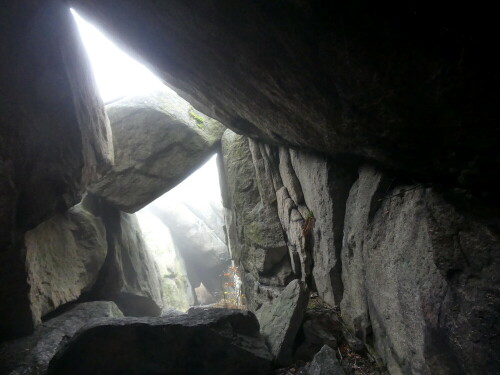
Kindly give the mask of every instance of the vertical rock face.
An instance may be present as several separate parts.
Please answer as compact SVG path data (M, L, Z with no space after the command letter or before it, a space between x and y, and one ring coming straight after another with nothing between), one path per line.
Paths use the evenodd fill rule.
M109 124L101 101L97 93L92 73L68 7L57 0L46 3L18 2L5 5L1 17L0 43L3 58L1 69L2 101L0 112L0 270L3 279L0 288L0 336L26 333L33 329L29 305L23 254L19 251L24 232L39 224L56 210L62 210L77 204L87 185L111 166L113 156Z
M354 178L353 167L336 164L324 157L261 144L237 135L228 130L223 136L222 147L225 188L226 225L232 257L241 265L243 273L243 284L248 307L257 313L264 334L278 363L285 364L291 361L293 343L302 320L308 297L307 285L316 288L329 303L338 304L342 296L341 267L340 252L346 199Z
M241 258L242 264L247 271L257 263L260 252L244 245L243 235L248 243L252 241L251 234L257 234L262 238L275 238L274 243L280 244L278 251L264 253L268 258L259 258L262 265L273 260L269 255L274 254L277 261L282 261L280 257L284 257L289 264L287 272L311 284L313 280L319 293L324 300L333 305L338 305L342 297L341 263L340 252L342 244L345 204L350 188L356 176L356 169L352 165L344 163L335 163L326 157L300 151L292 151L284 147L278 148L249 141L248 147L244 138L236 135L230 131L226 131L223 140L224 167L229 197L226 201L226 222L232 254L237 259ZM253 279L264 285L264 268L253 274ZM270 279L283 275L282 270L268 268L273 275ZM265 209L259 217L251 216L259 205ZM264 234L260 228L265 228L273 236ZM284 280L279 286L284 286L288 280Z
M155 316L160 315L163 304L160 277L156 263L145 242L135 215L122 212L93 197L87 197L86 205L97 204L92 210L105 221L108 249L108 253L99 278L88 297L92 298L115 301L125 315L138 316Z
M252 204L268 205L267 212L277 212L277 216L267 215L268 228L276 228L285 241L293 278L302 279L325 300L331 304L340 305L342 317L357 337L377 351L393 374L470 373L496 373L499 367L493 348L498 346L495 324L500 297L498 272L494 273L499 260L498 218L493 214L473 215L468 211L458 209L458 203L451 204L434 190L420 185L405 185L395 178L369 166L362 166L357 173L355 166L317 155L259 144L227 132L223 138L224 170L227 183L226 220L232 252L246 272L244 281L249 307L257 312L263 329L267 324L261 313L279 299L284 286L268 284L268 280L279 275L279 268L270 271L273 275L247 271L256 264L265 264L254 249L243 241L255 227L255 217L245 216L252 212Z
M272 181L267 178L265 166L259 150L251 152L248 139L238 135L229 130L224 133L222 141L222 150L228 195L225 200L233 213L225 219L228 230L231 255L241 266L243 275L245 294L247 298L249 308L254 311L258 309L262 303L271 300L293 277L288 251L279 219L275 202L276 200Z
M147 209L157 217L167 227L171 230L173 240L179 254L184 260L189 278L193 287L198 287L202 282L212 295L221 293L221 279L220 275L225 272L230 264L230 259L227 246L224 242L224 238L219 238L214 231L210 229L204 220L195 214L184 202L175 200L175 196L174 199L166 199L159 204L153 202Z
M146 246L153 257L158 266L159 276L161 281L161 285L163 304L163 311L167 311L173 309L184 311L195 304L195 295L189 280L186 268L185 263L174 242L169 228L163 224L163 222L146 208L136 213Z
M316 355L312 361L307 368L306 373L308 375L345 375L344 371L336 356L336 351L329 347L330 346L325 345Z
M292 165L302 188L303 201L310 213L314 218L314 226L311 230L310 237L310 251L312 255L314 266L312 272L317 291L324 301L331 305L339 305L343 295L341 256L342 241L344 227L345 203L351 187L356 177L355 168L349 164L335 163L324 156L292 151L291 156ZM296 199L301 199L298 195Z
M341 306L343 316L360 338L372 344L387 363L391 373L418 374L451 373L493 373L498 369L493 348L498 346L498 340L493 333L498 306L498 267L500 248L493 221L488 225L476 219L463 215L431 189L409 186L388 189L385 177L374 168L361 168L359 179L352 188L347 205L344 244L342 251L343 264L344 296Z
M388 190L383 188L384 182L384 175L372 168L366 167L362 172L362 177L356 181L351 190L347 202L342 253L342 259L343 269L342 276L344 287L345 297L342 301L341 308L344 319L349 323L358 337L365 339L369 332L370 323L365 292L364 263L364 252L359 250L363 245L365 232L368 226L369 218L373 218L374 214L380 206L380 200Z
M89 291L96 281L107 254L106 231L101 219L94 216L79 204L64 214L59 214L28 232L25 239L26 253L26 266L30 288L29 296L34 323L40 323L41 317L52 311L62 304L76 300L82 292Z
M45 322L35 330L32 335L9 341L0 344L0 374L23 375L23 374L36 375L45 375L50 361L57 351L61 343L65 340L73 336L80 328L94 319L102 318L123 317L122 313L118 308L115 303L107 301L99 301L78 304L67 311Z

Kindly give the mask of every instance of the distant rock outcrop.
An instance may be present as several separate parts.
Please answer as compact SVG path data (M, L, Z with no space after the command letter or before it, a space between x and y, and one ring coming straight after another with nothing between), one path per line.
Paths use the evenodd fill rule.
M195 304L196 297L189 280L184 260L179 252L172 238L170 230L158 217L151 213L149 209L146 208L136 213L139 225L141 229L146 246L158 266L162 294L163 306L163 311L167 311L173 309L184 311Z

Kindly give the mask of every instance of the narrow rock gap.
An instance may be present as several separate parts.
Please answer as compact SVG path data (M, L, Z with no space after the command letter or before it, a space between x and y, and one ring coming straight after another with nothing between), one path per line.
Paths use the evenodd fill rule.
M143 143L135 143L137 153L143 155L125 168L120 164L119 172L107 178L106 186L111 185L114 191L136 190L126 194L139 194L137 204L132 208L125 207L129 202L116 202L116 197L104 198L97 205L108 202L126 210L135 210L157 194L162 184L171 189L135 213L140 230L136 233L139 242L144 242L144 249L150 255L140 258L147 262L151 260L158 274L163 311L177 310L184 311L193 305L225 304L240 292L234 288L240 284L229 254L224 230L218 167L214 155L202 166L187 176L185 170L191 170L204 159L208 159L209 146L193 163L189 159L189 153L198 152L192 145L196 144L200 150L205 141L204 135L196 132L187 133L184 127L186 119L193 122L200 131L210 127L211 121L190 107L185 114L180 112L188 105L143 66L118 49L98 30L72 10L94 71L95 78L114 131L115 162L120 163L119 155L129 151L122 149L129 146L119 132L127 132L126 127L138 127L134 137L141 137L141 123L144 123L144 132L156 132L155 138L145 137ZM122 288L138 291L142 288L134 278L120 281L120 274L135 274L135 267L141 267L132 256L124 256L115 248L116 236L123 236L119 211L104 209L103 222L116 224L107 231L108 252L106 260L92 291L84 293L80 300L104 299L110 296L110 282L113 297L128 314L141 316L154 313L154 309L142 291L137 294L124 292ZM141 196L141 190L148 190L145 185L125 186L131 178L157 185L149 195ZM170 172L157 161L164 161L181 172ZM147 304L141 308L134 308L132 302ZM145 275L148 271L148 264L138 274ZM235 307L241 306L237 298L231 305ZM117 262L122 264L124 270L116 270ZM150 116L144 114L148 109L152 109ZM171 116L173 121L169 123L166 117ZM132 101L133 105L127 106L127 100ZM183 160L177 156L186 153ZM187 165L175 165L176 161ZM124 124L120 128L116 121ZM161 149L154 143L159 141ZM96 196L100 195L97 187Z

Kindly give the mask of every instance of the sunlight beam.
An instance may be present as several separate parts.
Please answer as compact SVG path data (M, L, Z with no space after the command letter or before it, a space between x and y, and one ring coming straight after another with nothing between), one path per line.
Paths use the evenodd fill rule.
M145 93L165 86L161 80L152 73L144 66L129 56L118 48L95 27L86 21L71 8L71 11L74 17L81 37L89 57L99 91L103 101L106 103L127 95Z

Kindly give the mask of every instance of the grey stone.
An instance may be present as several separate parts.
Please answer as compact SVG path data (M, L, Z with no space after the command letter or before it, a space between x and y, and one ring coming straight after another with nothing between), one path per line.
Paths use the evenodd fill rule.
M312 362L308 366L306 372L307 375L344 375L344 371L336 356L335 350L328 345L324 345L320 351L316 354Z
M176 245L186 260L199 258L202 267L210 268L226 264L230 259L226 244L223 241L214 231L209 228L207 224L196 215L182 202L177 202L170 200L165 204L158 206L154 204L147 208L162 221L172 232Z
M292 280L286 287L279 296L272 301L264 304L257 312L262 334L265 338L268 345L278 365L286 365L291 364L294 341L302 322L309 298L307 289L304 283L298 280Z
M230 264L230 256L227 246L224 241L224 238L220 238L215 231L210 228L200 216L196 215L185 203L175 198L175 196L170 199L161 197L161 203L154 202L146 208L159 219L165 225L169 228L174 243L179 255L183 258L191 285L196 288L202 283L213 294L217 294L221 293L221 274L225 272Z
M139 211L135 214L139 224L146 247L157 265L161 284L163 306L162 315L164 315L166 310L176 309L181 311L185 311L191 306L195 304L195 296L187 274L185 263L174 242L169 228L147 208Z
M499 80L493 50L487 47L495 43L495 16L485 14L481 5L472 8L456 7L450 12L450 3L435 4L431 13L425 3L399 7L389 2L382 5L369 1L347 3L292 1L271 5L262 5L252 0L240 0L237 7L220 5L218 0L207 0L200 6L187 6L184 0L175 0L160 4L155 1L133 0L117 15L115 4L96 0L75 0L76 7L136 55L142 57L155 71L193 103L237 132L270 143L310 149L336 156L347 155L374 161L385 168L398 168L406 173L437 180L473 185L480 193L488 190L494 200L498 189L500 162L497 158L497 143L500 133L496 120L496 108L489 99L496 94ZM423 14L427 22L417 22L415 14ZM461 52L471 50L462 65Z
M267 375L271 369L271 356L259 332L259 325L254 315L248 311L219 309L198 309L190 309L188 314L166 316L159 318L125 318L89 324L61 348L50 364L48 375L65 374L85 374L98 373L103 375L110 374L248 374Z
M304 216L300 213L299 209L302 208L305 216L307 219L307 207L303 206L298 207L294 200L290 197L285 181L285 185L276 191L278 215L284 232L286 232L287 244L292 265L292 269L296 277L300 277L302 281L307 282L310 280L312 264L312 259L310 251L310 235L303 236L305 233L303 229L305 222Z
M255 276L250 272L243 272L242 280L243 284L242 286L245 298L247 308L251 311L257 311L263 304L268 303L272 301L279 296L283 288L283 287L270 286L261 284L260 279Z
M342 251L344 285L351 285L345 291L342 303L342 315L352 330L365 342L372 342L377 352L385 361L391 373L445 374L452 373L496 373L499 367L494 348L499 344L492 328L497 318L495 308L498 304L497 290L500 280L494 270L498 266L499 240L491 231L492 219L489 224L456 208L434 190L419 185L394 187L389 190L381 187L385 178L381 173L369 168L361 168L359 181L353 186L347 205L345 239Z
M350 189L356 178L356 169L350 165L332 161L326 157L304 152L291 151L291 162L301 186L305 203L309 211L308 215L314 216L307 252L312 254L314 266L312 272L318 293L323 300L332 306L339 305L343 295L341 250L344 226L345 205Z
M69 210L64 214L59 214L26 233L25 238L27 279L30 286L29 297L33 321L38 325L41 321L41 317L54 310L64 304L76 300L81 294L90 290L96 281L107 254L106 230L101 219L92 215L79 204Z
M343 329L343 325L332 310L310 310L306 312L302 326L298 337L302 337L302 342L295 352L294 358L308 361L312 360L315 354L325 345L327 345L333 349L337 349L339 343L344 340Z
M102 301L92 302L82 303L69 307L69 310L64 312L57 316L46 321L37 328L32 335L9 341L0 344L0 374L23 375L45 375L49 362L56 352L60 344L75 334L80 328L94 319L101 318L105 318L122 317L123 315L114 302Z
M125 315L138 316L155 316L160 315L162 307L162 293L160 276L157 264L145 242L135 214L128 214L120 211L101 202L102 218L106 226L108 245L108 253L99 278L93 289L89 294L89 298L109 300L115 301Z
M276 205L275 184L279 183L278 179L273 178L272 162L268 159L270 151L253 142L249 142L246 138L227 130L222 139L222 150L225 181L227 196L226 202L231 208L231 213L225 217L229 230L229 240L231 255L243 268L243 273L252 273L253 286L245 285L245 281L249 276L244 277L244 288L249 307L254 310L260 306L256 301L266 300L269 295L266 288L260 288L255 282L264 286L273 286L279 289L287 285L294 276L290 260L289 252L280 222ZM261 291L265 292L262 298L253 294Z
M369 333L371 325L369 319L366 294L364 266L365 264L363 246L365 232L368 230L369 218L373 216L376 210L380 205L379 201L387 191L383 186L386 179L382 173L370 167L365 166L360 169L360 178L354 183L347 201L342 252L342 278L345 297L341 303L342 316L357 336L364 340Z
M126 98L107 106L107 112L111 122L115 155L115 165L100 181L90 187L91 192L105 199L107 203L127 212L132 213L143 207L176 185L186 177L213 153L225 128L218 122L195 110L172 90L166 88L148 94Z
M38 4L25 2L5 4L0 29L0 44L6 48L1 70L2 102L0 114L0 272L2 279L0 287L0 337L13 336L31 333L34 327L30 306L24 254L22 249L24 233L40 224L56 212L62 212L78 203L87 186L112 166L113 153L109 123L95 83L92 71L72 16L67 5L57 1L44 4Z

